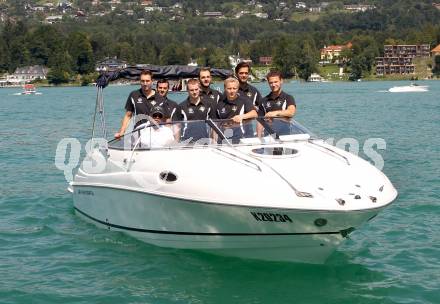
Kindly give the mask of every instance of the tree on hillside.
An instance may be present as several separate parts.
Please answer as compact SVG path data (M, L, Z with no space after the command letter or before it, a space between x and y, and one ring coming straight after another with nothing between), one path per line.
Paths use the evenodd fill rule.
M378 44L372 37L368 36L357 36L353 38L353 42L351 66L351 72L350 79L354 80L358 79L367 74L372 74L376 56L377 58L380 54L380 48Z
M433 74L437 76L438 77L440 77L440 55L436 55L434 59L434 68L432 70Z
M59 49L64 48L63 40L65 39L58 29L52 26L45 25L41 25L36 28L29 31L25 36L27 48L29 49L31 60L33 64L43 65L47 66L49 59L55 51Z
M27 66L31 64L31 55L29 51L25 46L25 41L23 36L21 36L17 38L19 39L14 39L11 44L9 50L10 54L9 56L10 60L9 65L9 70L14 72L17 67Z
M318 53L314 44L313 40L308 39L303 42L301 48L301 52L299 53L299 57L297 57L297 64L296 62L298 76L303 80L307 80L311 74L317 71L317 63Z
M275 45L275 49L273 59L273 63L278 70L284 75L282 76L288 78L295 75L295 58L299 57L300 50L295 42L283 36Z
M0 73L5 72L8 70L9 55L5 44L3 40L0 40Z
M202 64L202 65L215 68L230 68L227 57L222 49L211 45L206 48L203 53Z
M81 74L85 74L93 72L95 63L93 56L93 51L90 39L86 33L82 32L74 32L69 35L67 43L67 50L72 59L73 64L72 69Z
M72 59L68 52L60 48L55 51L55 52L50 58L48 65L52 67L49 71L47 77L49 83L57 85L69 82L72 75Z
M185 45L179 45L175 43L172 43L163 49L160 55L160 64L164 65L168 65L187 64L190 58L189 57L189 53Z

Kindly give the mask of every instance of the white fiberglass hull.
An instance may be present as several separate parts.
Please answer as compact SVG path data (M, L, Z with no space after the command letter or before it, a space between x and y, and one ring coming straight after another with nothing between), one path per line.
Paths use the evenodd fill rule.
M323 263L347 235L375 216L396 198L397 192L384 174L367 162L349 153L318 140L308 140L308 137L301 136L270 144L247 143L237 146L199 146L165 149L128 150L113 148L108 150L95 150L87 156L77 173L71 186L75 209L79 215L99 226L124 232L150 244L165 247L200 250L223 255L266 260ZM90 168L91 163L105 164L98 173Z
M400 86L396 87L393 87L389 89L389 92L399 93L412 92L426 92L428 91L428 87L426 86Z
M292 210L242 206L236 206L190 201L144 193L104 187L75 186L74 202L76 212L87 220L97 225L113 230L122 231L144 242L163 247L202 250L216 254L268 260L306 262L311 263L323 263L349 232L376 215L380 211L376 209L366 211L350 212L333 212L313 210ZM318 221L325 219L325 225Z

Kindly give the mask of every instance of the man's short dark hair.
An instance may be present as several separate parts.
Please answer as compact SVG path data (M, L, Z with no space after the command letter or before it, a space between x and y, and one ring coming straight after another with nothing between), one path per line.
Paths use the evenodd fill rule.
M247 67L249 72L251 71L251 69L249 63L245 62L240 62L240 64L239 62L235 68L235 74L237 75L239 70L242 68Z
M206 71L210 72L211 74L211 68L209 67L202 67L201 69L200 67L199 74L199 79L200 77L201 72Z
M157 81L157 85L156 86L162 83L166 83L169 87L169 81L166 79L160 79L158 80Z
M266 78L267 80L272 77L279 77L279 79L283 79L282 74L280 71L276 70L271 70L266 76Z
M142 70L141 74L140 75L140 76L145 75L149 75L152 79L153 77L153 73L149 70Z

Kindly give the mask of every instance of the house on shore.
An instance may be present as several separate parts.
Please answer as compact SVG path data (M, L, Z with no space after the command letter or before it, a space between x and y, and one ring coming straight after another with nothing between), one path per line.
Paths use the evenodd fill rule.
M344 9L351 12L363 12L377 8L373 5L359 4L351 4L349 5L344 5Z
M440 44L438 45L434 48L431 51L431 53L432 57L439 56L440 56Z
M262 65L268 66L272 65L273 59L271 56L261 56L263 57L259 57L259 63Z
M415 66L413 63L413 58L425 58L430 57L430 44L422 44L420 45L384 45L384 57L376 57L376 75L380 75L380 76L392 74L412 74L416 73Z
M208 11L203 13L203 17L208 18L223 18L223 13L218 11Z
M63 17L62 15L52 15L54 16L49 16L45 18L44 23L49 24L53 24L60 23L62 21Z
M97 62L95 70L98 72L114 71L117 70L122 69L127 67L128 65L126 61L120 60L116 57L108 57L104 59L98 62Z
M335 45L323 46L325 47L320 50L320 56L321 62L325 63L336 62L334 63L339 63L339 59L341 59L341 54L344 49L350 49L352 48L352 44L353 43L349 42L347 44L343 45Z
M38 80L45 80L48 72L48 68L40 65L36 65L32 66L22 67L17 68L13 74L6 75L6 83L13 85L21 85L27 83Z

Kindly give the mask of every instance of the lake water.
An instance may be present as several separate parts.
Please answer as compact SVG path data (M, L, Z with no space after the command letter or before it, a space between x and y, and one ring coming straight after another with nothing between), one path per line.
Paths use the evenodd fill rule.
M14 96L20 89L0 89L0 157L1 163L0 188L0 303L321 303L440 303L440 135L440 82L427 82L429 93L387 93L389 86L409 84L404 82L314 83L287 82L284 89L295 96L298 106L296 119L323 138L334 138L336 142L344 138L356 138L362 152L366 139L381 138L386 142L386 150L377 150L385 160L383 170L399 191L399 198L380 215L357 231L331 256L325 265L313 265L255 261L215 256L203 253L154 247L120 233L103 230L83 221L75 215L71 195L66 191L67 183L62 172L54 166L56 146L62 138L75 137L84 145L91 134L91 123L96 93L94 88L41 88L41 96ZM107 122L111 135L120 126L126 97L133 86L111 86L105 90ZM260 84L261 92L268 93L267 84ZM182 101L184 95L171 96Z

